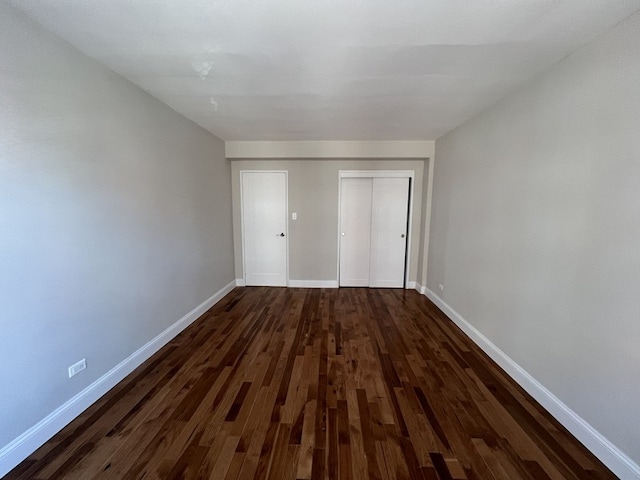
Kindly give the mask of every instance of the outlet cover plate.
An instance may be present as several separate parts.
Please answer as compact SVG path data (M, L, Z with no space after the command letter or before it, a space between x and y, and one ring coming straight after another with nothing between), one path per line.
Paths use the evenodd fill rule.
M73 377L75 375L86 368L86 360L84 357L83 359L76 363L70 366L68 369L69 378Z

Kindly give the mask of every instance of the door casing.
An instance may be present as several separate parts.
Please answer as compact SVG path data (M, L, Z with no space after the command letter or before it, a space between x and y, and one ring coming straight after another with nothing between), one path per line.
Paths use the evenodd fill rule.
M406 264L404 281L405 289L409 289L409 277L411 262L412 234L414 189L415 187L415 170L340 170L338 177L338 217L337 240L337 248L338 254L336 268L338 283L340 285L341 232L340 230L342 223L341 213L342 209L341 188L341 183L343 178L410 178L408 218Z

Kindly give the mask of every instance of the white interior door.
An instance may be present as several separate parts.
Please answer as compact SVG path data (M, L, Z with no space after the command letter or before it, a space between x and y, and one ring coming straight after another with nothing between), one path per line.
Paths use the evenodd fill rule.
M375 287L395 288L404 286L405 265L407 241L407 224L409 189L409 178L373 178L372 205L370 281L368 286Z
M287 208L287 172L241 172L244 264L245 272L245 284L255 286L287 286L287 221L288 217Z
M340 231L340 286L369 286L369 280L371 220L372 178L345 178L341 180Z

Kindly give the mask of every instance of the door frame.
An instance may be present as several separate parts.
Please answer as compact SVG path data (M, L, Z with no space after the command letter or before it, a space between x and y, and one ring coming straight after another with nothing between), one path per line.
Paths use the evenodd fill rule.
M409 185L408 226L406 250L406 259L404 281L404 289L409 289L409 277L411 262L412 232L413 214L413 206L415 183L415 170L339 170L338 181L338 216L337 239L337 273L336 278L340 286L340 269L341 247L341 208L342 200L341 196L342 178L410 178L410 183Z
M240 214L242 261L242 274L243 284L246 285L246 265L245 254L246 248L245 244L244 217L245 216L244 209L243 177L245 173L285 173L285 221L286 251L285 255L286 269L286 274L285 286L288 287L290 282L289 277L289 219L288 196L288 170L253 170L239 170L240 190Z

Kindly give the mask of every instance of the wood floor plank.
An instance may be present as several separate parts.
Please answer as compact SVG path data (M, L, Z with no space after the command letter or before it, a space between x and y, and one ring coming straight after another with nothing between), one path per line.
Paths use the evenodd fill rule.
M393 289L301 289L245 287L232 292L5 477L9 480L66 479L209 479L246 480L256 478L313 480L354 479L512 480L517 479L609 479L616 478L428 300L416 292Z

